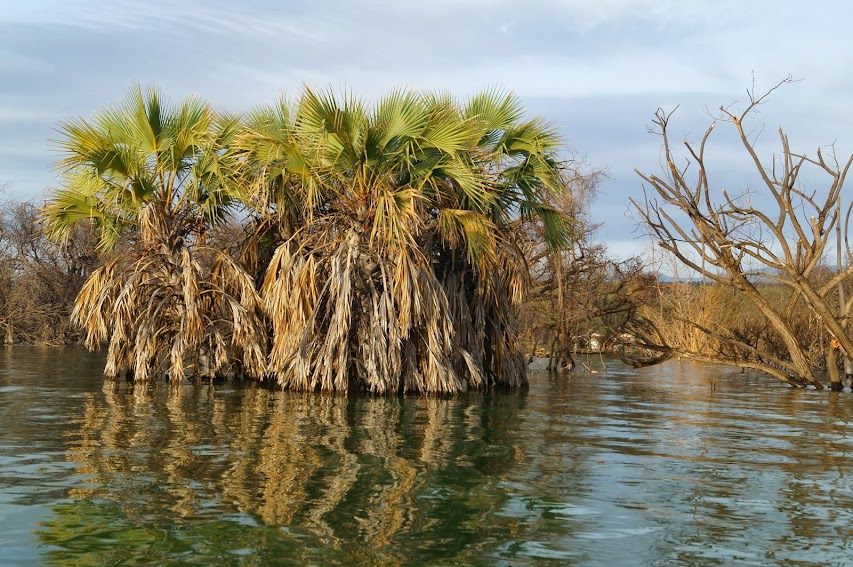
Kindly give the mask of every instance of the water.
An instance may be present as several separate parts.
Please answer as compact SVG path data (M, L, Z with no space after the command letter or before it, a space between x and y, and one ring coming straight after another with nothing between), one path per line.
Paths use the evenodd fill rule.
M596 373L557 377L534 373L527 394L473 394L450 400L410 398L373 399L302 395L230 386L131 388L126 384L104 384L100 376L102 356L73 349L17 348L0 350L0 565L89 565L446 564L513 565L535 563L570 565L853 565L853 481L851 477L853 394L790 390L770 379L712 366L677 362L636 370L610 361Z

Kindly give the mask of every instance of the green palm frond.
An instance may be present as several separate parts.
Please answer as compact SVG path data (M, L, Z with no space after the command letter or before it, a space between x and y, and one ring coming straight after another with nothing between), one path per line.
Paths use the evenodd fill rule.
M515 126L521 119L523 115L523 106L520 99L514 94L494 88L477 94L471 98L465 108L464 115L473 122L481 133L481 137L478 143L479 146L491 146L497 143L505 131Z
M122 103L97 112L91 119L77 118L59 124L60 139L56 143L63 155L57 163L62 179L62 194L51 197L46 208L45 221L49 233L59 237L69 233L63 228L51 228L54 223L64 224L83 217L83 203L92 205L86 218L100 219L111 231L101 233L107 238L100 245L106 249L117 241L116 233L133 228L133 222L119 222L133 219L146 204L159 203L167 212L186 225L172 227L178 233L200 223L214 223L226 216L241 193L237 179L240 167L235 156L227 151L242 127L237 117L219 116L208 103L197 97L188 97L178 104L166 103L155 86L145 89L136 84ZM70 209L66 203L74 192L80 193L81 201ZM65 209L76 211L75 215L61 214Z
M550 205L541 202L533 201L521 201L521 208L522 218L526 217L532 220L537 220L542 223L544 236L546 244L552 248L557 249L563 248L569 244L574 228L575 224L574 220L558 211Z
M67 241L77 224L84 221L93 221L96 230L100 238L100 249L111 249L116 243L122 232L129 226L133 224L133 220L106 209L101 201L94 196L81 193L70 190L60 190L55 192L53 198L47 202L43 210L44 218L51 220L44 225L46 234L57 241Z
M320 151L327 167L352 167L364 157L364 135L368 120L367 110L361 101L351 96L344 96L344 100L341 104L331 89L318 92L306 87L300 99L297 120L297 128L305 143L315 142L315 148Z
M449 247L453 248L461 245L466 248L469 261L475 265L488 256L494 254L495 240L494 232L495 228L494 224L486 217L473 211L461 209L451 209L447 208L440 211L438 219L438 231L442 238Z
M375 160L386 159L400 151L405 151L404 146L411 143L422 134L429 116L427 110L419 99L419 95L412 91L395 90L383 98L376 106L366 138L367 158Z

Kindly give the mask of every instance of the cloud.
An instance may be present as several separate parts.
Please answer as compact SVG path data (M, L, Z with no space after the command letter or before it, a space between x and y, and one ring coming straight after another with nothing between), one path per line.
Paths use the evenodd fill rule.
M640 194L640 182L631 169L657 167L659 140L645 131L655 108L682 106L677 115L678 135L696 138L708 124L703 109L741 100L755 70L759 89L790 73L806 81L781 90L761 111L762 135L772 152L775 127L785 125L795 146L808 150L839 139L839 150L851 147L846 127L853 121L853 81L845 71L853 62L847 39L851 8L838 4L829 18L822 9L791 1L687 0L532 0L523 5L511 0L428 0L292 1L250 0L237 4L220 0L147 1L43 0L36 2L9 2L0 13L0 180L14 178L12 191L35 196L54 180L51 164L57 158L47 143L59 118L90 114L97 108L119 100L133 81L160 83L174 99L195 92L232 112L273 101L280 92L295 96L303 84L346 88L371 99L396 86L445 89L461 96L493 84L514 90L527 100L530 113L547 117L565 134L568 146L587 155L592 164L611 171L594 213L596 220L608 222L600 237L630 244L632 226L624 220L628 196ZM739 171L730 141L724 141L717 159L726 173Z

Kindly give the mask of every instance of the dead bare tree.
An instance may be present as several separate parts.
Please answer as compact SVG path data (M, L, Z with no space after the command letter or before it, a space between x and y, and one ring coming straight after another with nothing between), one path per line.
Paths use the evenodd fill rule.
M94 241L87 227L81 225L72 232L66 245L62 246L48 240L39 228L40 218L39 210L31 203L0 202L0 336L3 343L19 342L59 344L76 336L68 321L75 297L87 275L94 269L99 258Z
M786 349L783 357L743 340L726 328L700 328L718 344L727 344L728 354L697 353L672 344L679 354L761 370L793 386L823 387L815 374L815 362L791 322L795 309L809 309L834 340L827 348L826 363L836 369L830 376L832 389L844 388L837 371L835 344L845 357L853 354L853 340L847 330L853 299L846 299L843 291L853 278L848 233L852 203L843 203L842 190L853 156L840 161L833 146L812 156L792 150L787 135L779 128L780 153L767 160L759 156L755 143L745 125L753 112L779 87L792 81L789 76L761 95L749 89L747 105L740 113L721 106L715 120L706 130L698 145L684 141L685 153L679 153L670 136L670 123L673 113L657 109L653 131L662 137L662 175L648 174L635 170L650 190L643 203L631 200L656 242L702 278L737 290L739 296L755 307ZM758 179L758 191L747 188L731 191L714 185L706 156L707 144L718 122L733 127ZM833 230L837 228L839 241L843 237L846 248L846 265L839 260L834 277L818 277L830 252ZM785 290L785 302L774 301L770 289ZM754 201L767 202L759 208Z

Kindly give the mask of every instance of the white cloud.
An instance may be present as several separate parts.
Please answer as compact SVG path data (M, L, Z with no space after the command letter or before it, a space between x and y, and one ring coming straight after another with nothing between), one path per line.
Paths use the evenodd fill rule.
M631 168L657 166L659 139L644 133L655 107L683 105L677 116L679 133L698 137L708 122L700 109L742 99L754 70L760 87L791 73L806 80L775 95L761 113L771 143L775 126L784 125L798 147L808 150L836 139L850 147L846 129L853 119L853 81L845 71L853 62L847 28L853 8L841 3L830 12L791 0L718 0L531 0L520 6L515 0L375 0L314 2L251 0L237 3L214 0L155 1L41 0L34 2L7 2L0 14L0 150L1 180L14 169L14 191L34 191L51 183L53 155L45 142L57 120L70 114L86 114L121 97L131 81L157 81L175 98L193 91L235 112L273 100L281 92L294 96L304 84L348 88L370 99L395 86L447 89L461 96L490 85L504 86L537 103L536 111L555 121L575 150L589 153L594 165L609 168L612 178L598 209L608 223L600 237L618 242L610 248L630 249L632 227L623 217L629 195L639 195L639 181ZM736 171L735 149L726 141L717 156L727 171Z

